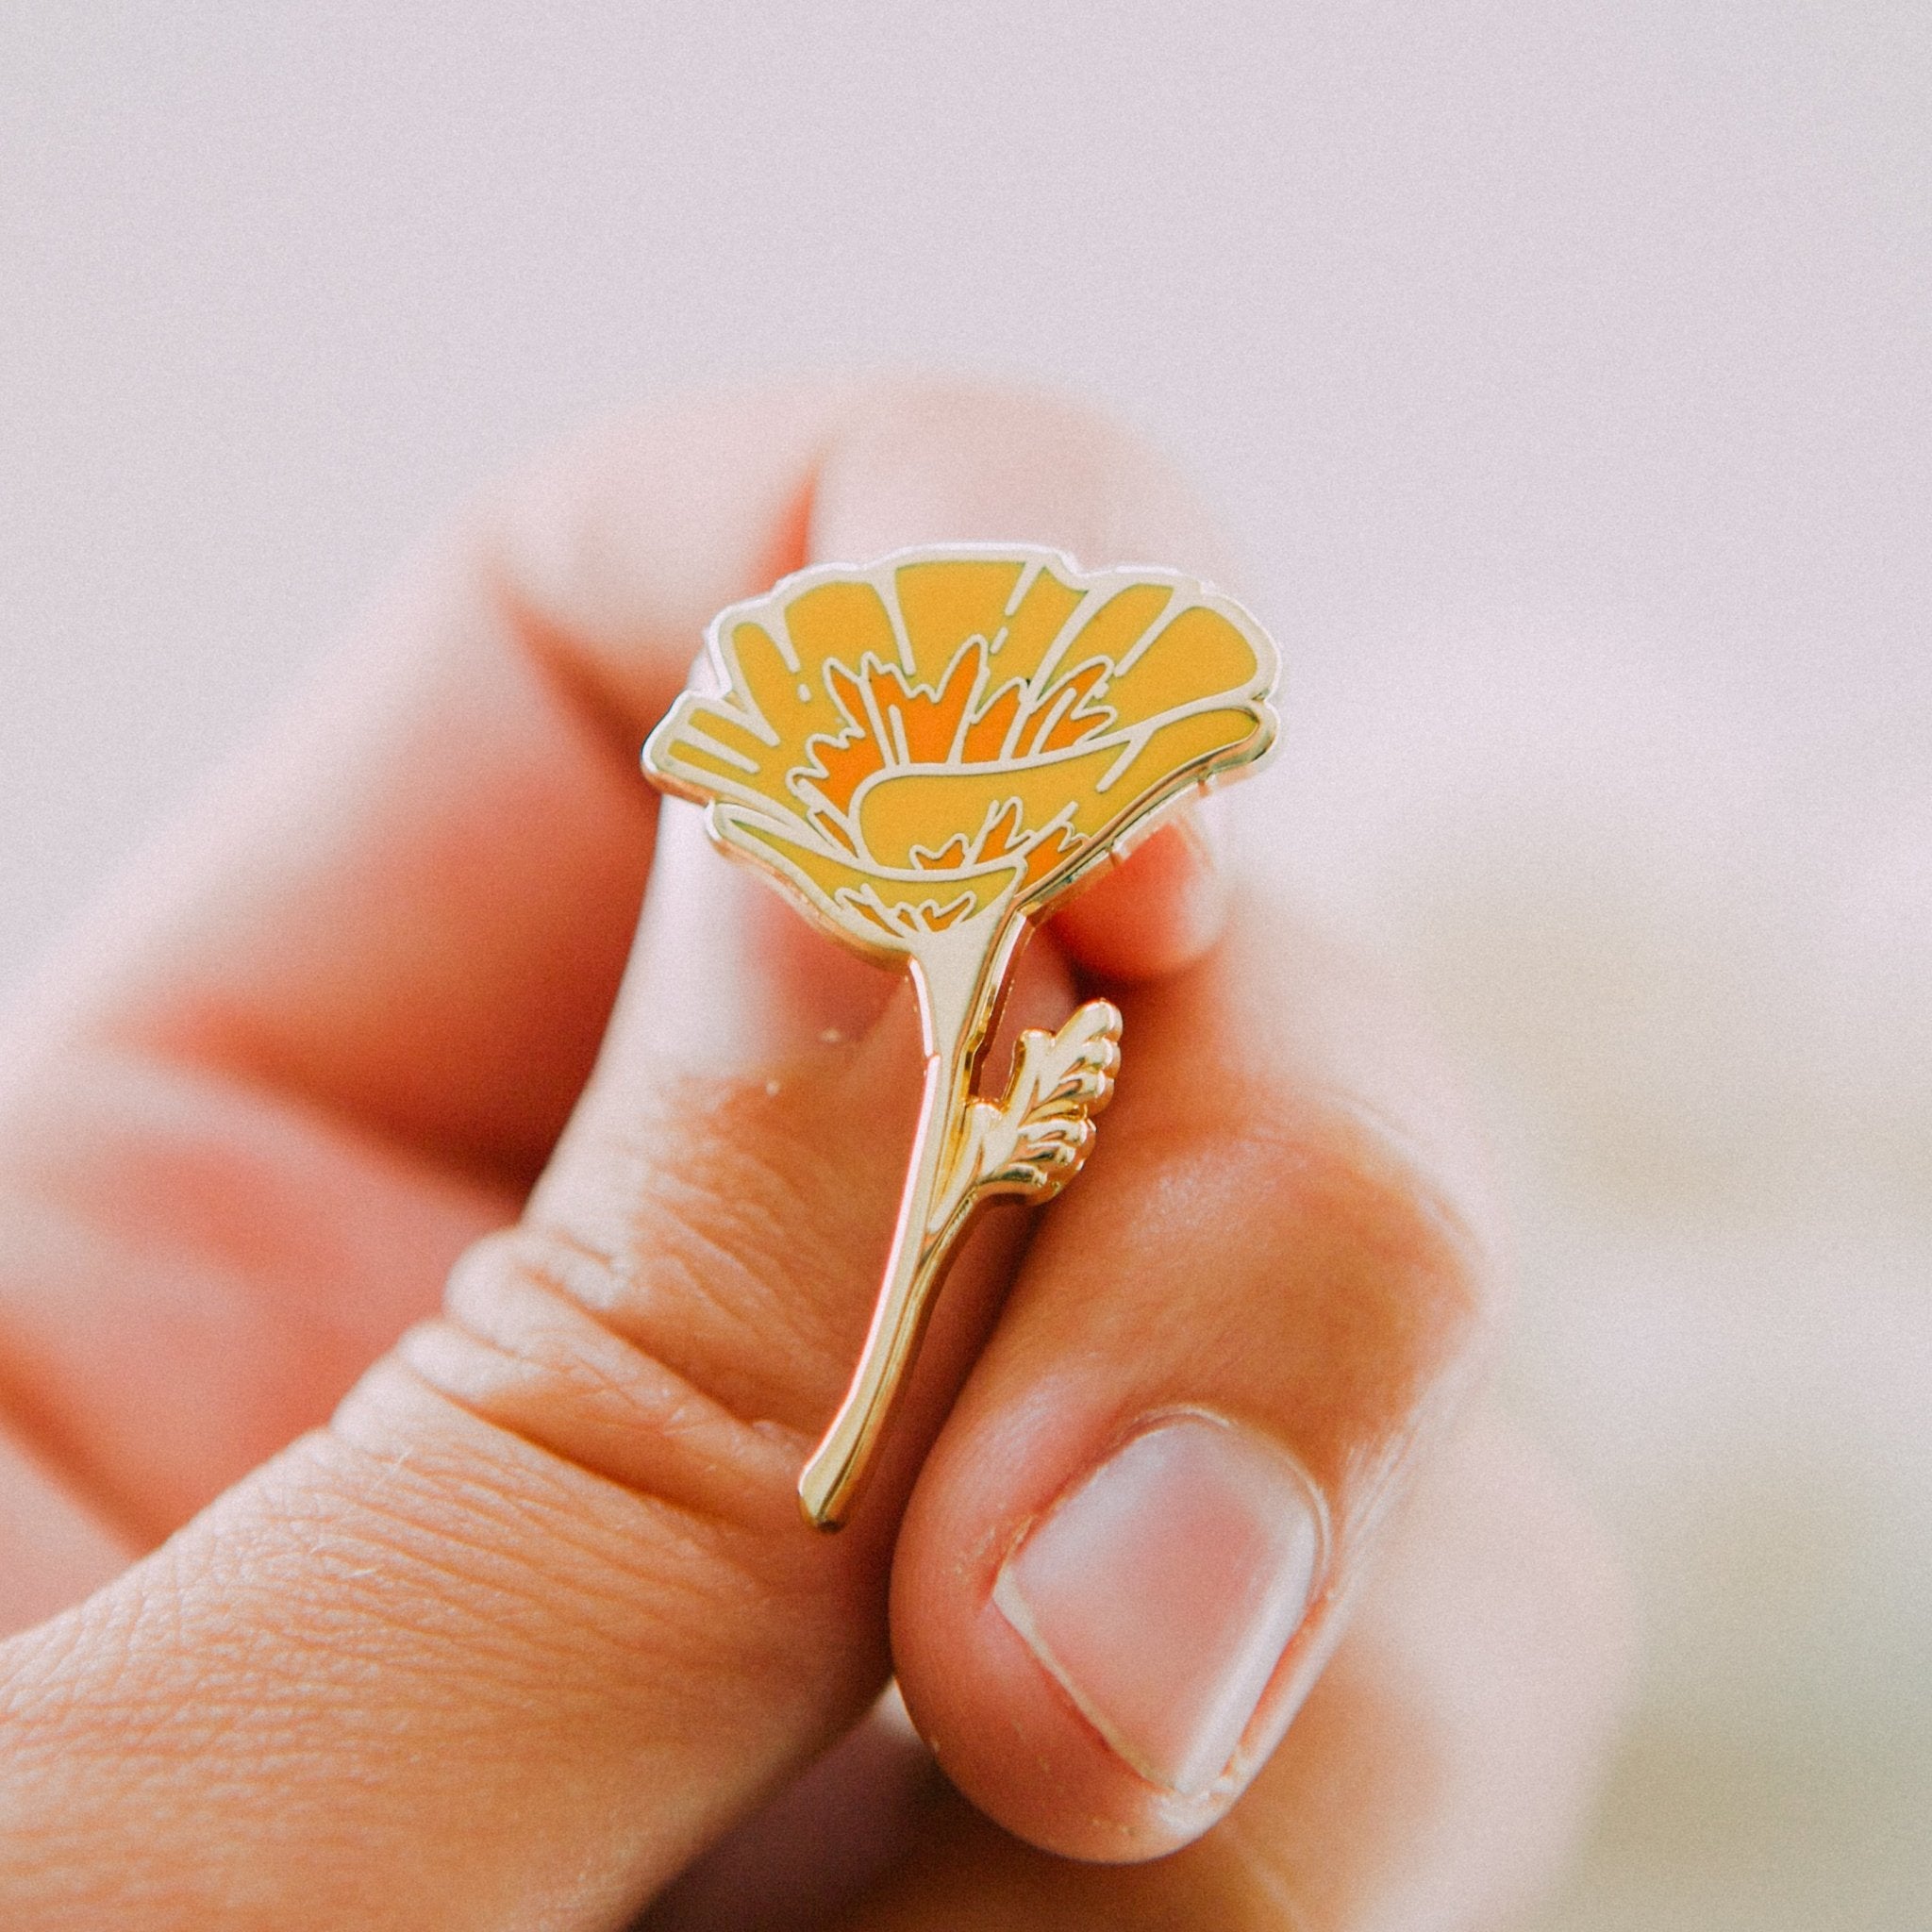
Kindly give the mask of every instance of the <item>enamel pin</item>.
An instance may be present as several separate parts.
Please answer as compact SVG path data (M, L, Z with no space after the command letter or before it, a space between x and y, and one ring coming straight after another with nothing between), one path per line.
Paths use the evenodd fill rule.
M1090 1151L1120 1062L1121 1013L1107 1000L1087 1001L1058 1032L1025 1031L1004 1095L979 1097L975 1078L1022 939L1056 902L1120 856L1189 792L1255 763L1273 743L1277 657L1268 638L1240 607L1191 578L1138 566L1086 575L1058 551L1008 544L902 551L868 568L811 567L712 621L698 680L650 736L644 772L661 789L705 806L708 837L729 856L754 864L841 942L911 974L926 1056L920 1120L882 1287L849 1392L799 1479L802 1508L815 1526L836 1528L849 1514L914 1354L947 1259L977 1206L997 1195L1044 1202L1074 1177Z

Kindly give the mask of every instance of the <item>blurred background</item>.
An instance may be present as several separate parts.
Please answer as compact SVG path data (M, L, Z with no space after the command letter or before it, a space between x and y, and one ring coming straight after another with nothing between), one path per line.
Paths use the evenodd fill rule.
M875 4L788 0L698 5L11 0L0 15L0 984L314 658L409 543L481 475L595 415L677 385L793 368L933 365L1035 378L1100 401L1175 451L1245 543L1249 594L1291 658L1289 756L1256 799L1319 904L1409 979L1480 1080L1524 1229L1524 1308L1508 1371L1512 1400L1576 1467L1632 1553L1649 1627L1641 1700L1579 1868L1536 1924L1573 1932L1923 1927L1932 1874L1932 18L1919 0L1441 0L1435 5Z

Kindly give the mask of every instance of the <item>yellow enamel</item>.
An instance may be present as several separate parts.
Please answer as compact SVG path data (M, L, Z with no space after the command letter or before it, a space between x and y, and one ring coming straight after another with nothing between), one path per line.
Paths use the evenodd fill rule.
M867 655L885 664L904 661L897 634L878 588L867 581L834 580L819 583L794 597L783 608L784 626L801 668L791 682L803 681L815 694L823 691L822 668L827 660L834 660L856 675ZM761 702L762 691L754 694Z
M967 639L979 635L991 642L1004 625L1006 607L1024 567L1017 560L945 559L903 565L895 575L895 584L901 618L912 653L916 675L929 685L936 686Z
M864 850L881 867L902 868L913 865L915 848L936 849L929 842L935 825L977 832L998 803L1018 799L1024 826L1035 830L1064 824L1090 841L1117 820L1147 808L1150 801L1172 794L1175 782L1194 782L1217 755L1240 750L1257 733L1257 720L1245 709L1217 709L1186 716L1155 729L1137 751L1126 738L1111 734L1095 748L1079 749L1014 766L956 769L913 766L871 781L857 805ZM1102 782L1116 766L1123 767L1111 785L1102 790Z
M708 633L709 690L682 697L645 745L644 769L662 788L702 804L712 841L759 868L836 937L879 959L908 961L919 1008L926 1070L908 1177L873 1319L847 1394L799 1479L807 1520L832 1528L850 1513L909 1367L948 1257L979 1202L1000 1192L1045 1200L1083 1161L1119 1062L1120 1013L1105 1001L1086 1003L1056 1035L1025 1034L1008 1094L998 1102L974 1093L981 1060L1024 930L1129 832L1187 790L1260 758L1274 738L1273 646L1242 612L1191 580L1154 569L1082 573L1059 554L1019 545L902 554L869 568L815 568L718 617Z
M1004 899L1036 912L1088 858L1087 846L1117 836L1183 788L1261 754L1272 736L1273 652L1233 608L1167 574L1121 571L1086 577L1052 553L925 553L861 571L817 570L721 617L711 631L712 662L724 688L717 695L687 694L652 738L646 765L662 785L702 802L746 808L713 812L713 837L769 871L858 944L878 951L883 912L894 946L918 935L926 908L991 912Z
M827 729L833 721L830 707L818 681L790 668L770 632L761 625L747 623L734 626L729 641L733 685L750 699L749 708L771 727L782 746L799 741L808 731Z
M991 683L997 688L1014 680L1024 681L1034 676L1049 650L1088 593L1063 581L1050 567L1041 567L1010 618L1005 621L1004 635L995 634L988 641L996 647L991 664Z
M1209 608L1197 605L1177 613L1107 685L1106 701L1114 712L1116 726L1133 726L1186 702L1203 691L1233 690L1253 679L1258 667L1254 647L1224 615Z

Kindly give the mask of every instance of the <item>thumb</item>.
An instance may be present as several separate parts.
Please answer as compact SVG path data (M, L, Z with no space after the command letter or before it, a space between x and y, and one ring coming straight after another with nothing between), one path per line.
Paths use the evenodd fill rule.
M988 1223L962 1253L892 1443L855 1526L835 1540L804 1528L792 1495L798 1469L850 1374L883 1258L918 1099L917 1027L907 989L821 940L760 884L724 865L682 807L665 808L640 938L597 1071L519 1226L473 1249L453 1274L441 1317L411 1332L364 1376L331 1420L226 1493L154 1555L75 1611L14 1642L0 1715L0 1862L9 1924L92 1924L134 1910L142 1924L613 1926L865 1709L887 1675L886 1580L901 1501L1006 1276L1018 1219ZM1018 534L1071 546L1093 563L1166 547L1105 471L1070 490L1051 452L975 470L949 495L944 436L922 422L888 430L821 483L812 548L860 557L923 539ZM1044 947L1014 1017L1065 997Z
M520 1225L472 1249L453 1273L443 1316L412 1331L365 1375L330 1422L230 1491L162 1548L77 1610L20 1641L0 1735L16 1841L0 1849L11 1924L137 1917L143 1925L202 1924L222 1913L279 1925L614 1925L875 1695L886 1675L884 1577L901 1472L850 1536L827 1539L803 1525L792 1491L799 1464L850 1363L892 1206L917 1058L916 1030L889 981L841 958L783 960L795 941L705 845L689 808L667 813L645 924L599 1072ZM984 1241L968 1267L983 1285L998 1263Z

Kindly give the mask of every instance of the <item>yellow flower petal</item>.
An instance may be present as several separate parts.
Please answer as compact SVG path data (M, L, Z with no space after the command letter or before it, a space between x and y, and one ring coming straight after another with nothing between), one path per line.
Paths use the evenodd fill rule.
M1255 708L1240 707L1198 710L1171 721L1138 738L1113 734L1096 746L1084 746L1011 765L964 768L909 767L881 773L862 788L853 808L867 856L883 867L911 867L918 849L938 850L936 832L976 834L1002 802L1018 800L1024 830L1031 835L1064 825L1087 844L1216 771L1257 754L1266 723Z
M1235 692L1251 688L1257 698L1265 693L1256 687L1262 672L1254 645L1224 615L1209 607L1198 604L1182 610L1118 665L1105 689L1105 700L1114 712L1116 727L1129 727L1209 692Z
M952 664L961 644L976 635L991 643L1005 626L1007 608L1025 566L1022 560L945 558L904 565L896 571L894 581L901 619L913 659L912 672L924 684L936 687Z
M822 668L829 658L856 673L868 655L884 664L898 664L907 669L897 631L878 590L868 581L835 580L815 585L791 599L783 608L783 622L797 665L793 682L803 682L815 693L824 691ZM762 704L763 691L754 688L753 698Z
M1041 564L1000 633L988 640L993 650L991 684L995 689L1016 680L1028 680L1037 674L1049 650L1089 593L1065 582L1048 566Z
M962 919L1041 908L1110 841L1186 788L1260 756L1274 736L1272 646L1237 608L1184 578L1129 569L1083 577L1056 554L1017 546L1009 551L910 555L865 571L815 570L719 617L708 641L723 691L684 696L646 746L645 768L665 788L708 804L712 836L770 871L841 934L873 951L897 952Z
M687 692L652 736L651 769L660 785L701 803L719 797L765 802L790 810L793 802L786 787L790 750L768 745L746 712L728 700Z
M715 806L709 819L714 837L797 889L821 920L869 951L904 951L904 941L920 930L937 930L993 906L1011 890L1022 862L1012 858L953 870L882 867L863 864L828 850L801 822L771 820L747 809Z

